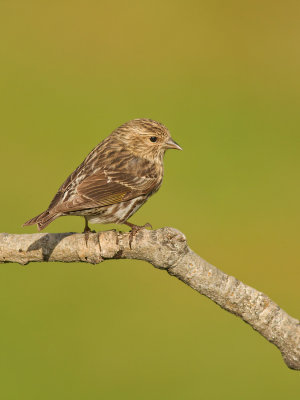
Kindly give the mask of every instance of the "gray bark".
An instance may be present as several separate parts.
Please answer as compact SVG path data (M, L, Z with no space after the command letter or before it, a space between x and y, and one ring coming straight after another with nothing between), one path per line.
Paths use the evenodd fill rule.
M279 349L287 366L292 369L300 370L300 322L290 316L276 304L266 295L226 274L207 262L189 248L184 235L173 228L164 228L156 230L150 230L142 229L134 236L130 247L130 233L124 233L113 231L107 231L90 234L87 243L84 234L72 233L64 233L10 234L4 233L0 234L0 263L14 262L25 265L31 262L85 262L95 264L102 262L107 259L137 259L147 261L157 268L167 270L169 274L176 277L200 293L208 297L224 309L240 317Z

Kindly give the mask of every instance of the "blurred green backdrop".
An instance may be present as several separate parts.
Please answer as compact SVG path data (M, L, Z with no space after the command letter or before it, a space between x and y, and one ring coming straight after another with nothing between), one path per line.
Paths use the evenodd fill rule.
M27 1L1 0L0 4L1 178L1 232L34 233L36 228L20 228L23 222L45 209L59 186L91 149L121 123L136 117L149 117L165 123L184 151L168 153L165 160L165 179L162 188L131 220L139 225L150 221L154 227L173 226L186 233L191 248L229 274L266 293L291 315L300 318L299 263L299 207L300 5L299 1L151 1ZM94 267L82 264L32 264L25 267L9 264L0 266L0 378L0 397L4 399L205 399L295 398L300 390L299 372L288 370L278 350L245 324L175 279L143 262L112 261ZM57 220L47 228L48 232L83 231L83 220L77 216Z

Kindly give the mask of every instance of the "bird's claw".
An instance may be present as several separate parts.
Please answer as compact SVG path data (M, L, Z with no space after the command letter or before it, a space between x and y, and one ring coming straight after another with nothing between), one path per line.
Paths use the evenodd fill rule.
M89 229L85 229L83 233L84 233L85 237L86 248L88 243L89 237L89 235L92 233L96 233L96 231L94 230Z
M130 249L133 247L131 247L133 239L133 238L137 233L139 231L142 229L148 228L152 229L152 225L149 223L147 223L143 225L142 226L130 224L131 229L129 239L129 245Z

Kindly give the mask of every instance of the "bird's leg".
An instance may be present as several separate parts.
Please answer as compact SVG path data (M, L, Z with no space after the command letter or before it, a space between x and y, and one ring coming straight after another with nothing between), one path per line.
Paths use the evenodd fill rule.
M88 224L88 220L86 216L84 216L85 220L85 227L83 232L85 235L85 239L86 245L87 247L87 243L89 238L89 234L92 233L96 233L96 231L92 231L89 226Z
M127 221L123 223L131 228L129 240L129 246L131 250L131 246L133 239L133 238L139 230L146 228L148 228L152 229L152 225L149 223L144 224L146 225L141 226L130 223L130 222Z

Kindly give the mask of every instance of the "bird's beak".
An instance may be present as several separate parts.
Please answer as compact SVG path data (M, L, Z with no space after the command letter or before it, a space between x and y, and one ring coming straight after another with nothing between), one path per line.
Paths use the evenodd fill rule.
M171 138L169 138L167 142L165 144L165 148L168 149L173 149L182 150L182 148Z

